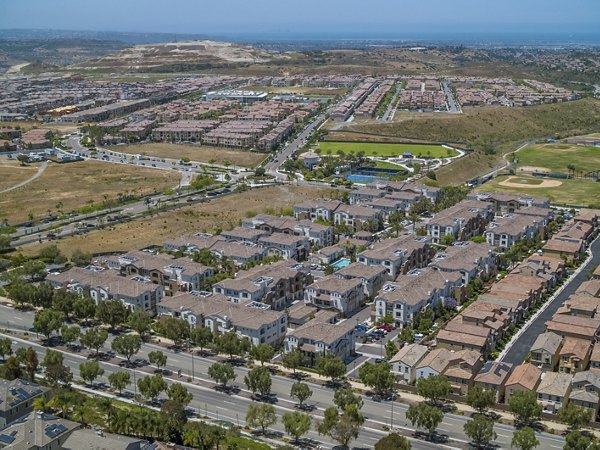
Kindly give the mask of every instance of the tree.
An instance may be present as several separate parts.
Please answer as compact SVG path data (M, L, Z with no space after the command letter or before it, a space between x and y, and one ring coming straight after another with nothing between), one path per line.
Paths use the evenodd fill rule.
M542 405L537 402L535 391L523 391L519 390L512 395L509 400L509 409L514 415L516 419L520 424L527 425L541 416L542 409Z
M475 385L470 388L469 389L466 400L468 405L477 410L479 414L484 414L488 408L495 404L496 396L496 392L492 390L484 390L480 385Z
M205 347L212 343L214 338L213 332L207 327L198 327L193 329L192 329L190 333L190 337L194 345L200 347L200 352L203 353Z
M248 389L254 394L259 393L259 395L264 397L270 395L271 387L272 382L271 375L267 368L261 367L256 367L248 372L248 374L244 377L244 381Z
M430 435L434 434L437 427L442 421L444 416L441 410L436 407L423 402L410 405L406 413L406 416L413 426L420 428L425 428Z
M74 265L78 267L82 267L86 266L90 264L92 259L92 255L88 252L84 252L79 249L74 249L71 256L71 261Z
M587 408L578 406L571 403L569 403L558 410L558 414L561 421L568 425L571 430L576 430L580 429L583 425L588 424L592 419L592 409Z
M283 354L282 358L282 362L285 368L291 369L295 375L297 369L304 365L304 357L302 353L299 349L294 349L291 351Z
M44 372L46 380L50 382L50 384L56 387L60 384L67 385L72 381L72 374L70 369L64 365L64 359L62 353L52 350L48 350L45 355L42 364L45 368Z
M116 300L104 300L99 303L96 309L96 316L101 322L110 326L111 330L113 330L127 319L128 309L121 301L114 299Z
M32 347L28 347L25 353L24 358L25 370L27 374L30 381L34 381L36 372L38 368L38 358L37 353Z
M249 405L246 415L246 422L248 426L255 428L260 427L263 435L264 435L268 427L276 423L276 415L275 408L269 404L254 403Z
M109 383L114 390L116 390L121 394L122 392L130 382L130 373L123 371L117 371L119 372L114 372L109 375L108 378Z
M229 363L215 363L208 367L208 374L210 378L221 384L224 389L228 382L234 380L237 376L234 371L233 366Z
M431 402L432 404L437 405L447 397L451 390L451 386L447 378L442 375L437 375L426 378L419 378L417 385L417 393Z
M219 335L216 339L215 342L215 349L220 353L224 353L229 355L229 359L233 359L233 355L239 355L241 352L241 345L240 340L238 336L235 332L230 332Z
M33 325L35 329L46 337L46 340L49 340L52 333L59 330L63 324L65 320L64 314L61 312L55 311L51 309L46 309L36 313L34 318Z
M392 359L397 353L398 352L398 348L394 342L390 340L390 341L387 342L385 346L386 356L388 360Z
M144 341L146 334L150 331L150 327L152 319L150 315L146 312L140 309L136 309L129 317L128 322L128 326L139 334L140 338Z
M496 439L497 435L493 428L494 423L493 420L479 414L477 414L469 421L464 424L463 428L465 433L471 440L476 447L481 448L485 447L492 441Z
M70 314L73 310L73 306L74 302L78 297L78 295L65 289L57 289L59 290L54 290L51 301L52 305L52 309L62 312L68 320Z
M16 356L11 356L7 358L3 366L0 366L0 377L4 378L8 380L12 380L17 379L22 377L22 369L19 361Z
M153 403L160 393L165 391L167 387L167 383L165 382L163 378L160 374L157 374L153 376L146 376L137 380L137 385L140 392L143 397L147 399L151 399Z
M93 381L104 374L104 369L102 369L97 361L88 361L80 364L80 377L88 384L93 385Z
M185 407L190 403L193 397L185 387L179 383L174 383L168 387L167 391L167 395L170 400L175 401L179 403Z
M364 417L354 405L350 405L341 413L333 406L326 409L323 421L317 425L317 430L320 434L329 436L346 448L351 440L357 438L360 432L361 427L364 422Z
M372 387L377 395L384 395L389 392L392 391L395 383L395 378L391 371L391 365L388 363L371 364L373 363L366 362L359 370L359 379L368 387Z
M112 343L111 346L112 349L119 354L124 356L127 360L127 364L129 365L131 357L138 353L141 347L142 342L141 338L137 335L120 335L115 338Z
M166 365L167 360L167 356L162 352L157 350L149 353L148 356L149 361L151 364L155 364L157 368L157 371L161 371L161 367L167 366Z
M537 438L533 429L529 427L525 427L514 432L511 443L511 447L515 447L519 450L531 450L541 444Z
M5 250L10 248L10 244L12 240L12 237L8 235L2 234L0 236L0 250Z
M186 445L201 449L210 449L219 448L220 442L226 438L226 431L221 426L208 424L203 422L188 422L185 426L183 432L183 443Z
M346 371L346 367L344 363L341 358L328 354L326 355L317 357L315 365L316 370L320 375L325 377L330 378L332 383L344 376Z
M99 348L102 347L108 338L108 331L103 328L91 328L81 335L80 340L81 345L91 350L95 350L97 356L99 352Z
M164 315L159 318L157 328L162 335L168 339L172 340L174 344L179 347L189 336L190 331L189 324L187 321L173 317Z
M160 406L160 417L165 427L164 437L171 441L181 441L181 436L183 428L187 421L187 417L185 409L185 406L178 402L173 400L167 400Z
M2 338L4 339L0 339L0 356L1 354L3 360L5 361L6 360L6 356L8 356L12 355L13 351L12 350L12 342L10 338Z
M578 430L574 430L567 434L565 440L565 444L562 450L598 450L599 446L591 436L582 433Z
M274 357L275 351L271 345L264 343L262 343L257 346L253 347L250 354L255 359L261 362L261 366L264 366L264 362L269 361Z
M255 169L255 176L258 177L264 177L266 172L266 171L264 167L259 167Z
M292 385L290 393L290 397L298 399L299 406L302 408L304 401L311 397L313 393L308 384L298 381Z
M61 329L61 336L65 344L69 345L75 342L79 338L81 330L78 326L74 326L68 327L67 325L63 325Z
M348 407L353 407L359 410L362 408L363 404L362 398L358 395L354 394L350 388L343 388L335 390L333 402L340 409L338 410L344 411L348 409Z
M76 299L73 303L73 311L74 317L81 321L87 321L95 316L96 308L94 301L91 297L87 296L83 296Z
M411 446L410 442L407 438L396 433L392 433L380 439L374 446L374 450L410 450Z
M311 418L309 414L301 413L296 411L294 412L283 413L282 420L284 426L285 432L294 437L296 443L298 443L300 437L307 433L309 431L311 424Z

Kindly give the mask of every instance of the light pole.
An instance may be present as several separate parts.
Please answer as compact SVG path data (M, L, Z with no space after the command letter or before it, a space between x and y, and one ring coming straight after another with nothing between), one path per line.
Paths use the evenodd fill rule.
M190 351L191 347L190 344L190 339L188 338L186 342L187 342L188 351L191 353L192 367L192 380L193 382L195 378L194 359L194 354L193 350Z

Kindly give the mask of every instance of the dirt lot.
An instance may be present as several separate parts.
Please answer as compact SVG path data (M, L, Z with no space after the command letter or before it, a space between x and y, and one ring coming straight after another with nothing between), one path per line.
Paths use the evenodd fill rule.
M153 244L161 244L166 240L187 234L204 231L209 232L218 228L230 229L238 225L242 218L259 213L263 213L267 207L275 209L289 207L306 199L327 196L330 190L298 186L282 185L279 186L257 189L216 199L204 204L187 207L174 211L162 213L149 219L117 225L109 229L93 232L86 236L76 236L55 242L65 254L70 255L75 247L92 253L141 248ZM40 245L23 248L23 253L31 255L39 251Z
M182 158L186 157L193 161L204 162L215 162L222 165L228 161L233 165L245 167L254 167L267 156L266 154L246 151L239 151L217 147L185 145L181 144L153 143L147 144L124 146L119 146L112 148L116 151L134 154L144 154L150 156L165 158Z
M56 131L63 134L67 134L75 132L78 130L78 125L74 124L62 124L48 123L46 124L34 121L16 121L12 122L4 121L0 121L0 128L15 128L19 127L23 131L27 131L33 128L44 128L49 130Z
M75 163L61 164L51 163L41 176L25 186L0 195L0 211L11 223L25 221L30 213L37 217L46 215L48 210L55 212L59 209L63 211L70 211L83 206L89 201L102 201L105 195L112 199L116 198L118 193L130 193L139 194L153 192L159 192L167 188L176 186L179 180L179 173L168 171L156 170L104 163L95 161L83 161ZM33 166L33 171L37 170L37 166ZM63 204L57 208L59 202Z
M39 165L33 165L21 166L19 162L16 159L0 158L0 191L15 185L33 176L37 171Z

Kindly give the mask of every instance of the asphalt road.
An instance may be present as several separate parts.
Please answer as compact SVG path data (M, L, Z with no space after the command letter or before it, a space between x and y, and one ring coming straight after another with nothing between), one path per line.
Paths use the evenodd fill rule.
M195 396L190 406L202 412L207 408L208 416L243 424L247 408L252 401L243 381L248 369L241 367L236 368L237 379L232 383L241 389L237 394L227 394L214 390L214 384L207 375L208 368L215 360L196 355L193 359L190 353L160 348L168 357L166 368L174 372L175 381L184 383ZM367 419L355 446L372 448L377 440L388 433L381 428L385 425L389 426L392 419L392 402L376 402L365 396L362 410ZM448 437L446 448L466 447L468 440L463 431L463 426L467 419L462 415L446 414L438 430L440 434ZM275 375L273 379L272 390L277 400L275 404L278 416L294 409L295 402L290 398L289 393L294 380L288 377ZM316 408L310 413L315 420L320 420L326 408L333 404L333 390L325 386L309 383L314 395L306 402ZM0 325L28 329L33 321L33 312L21 312L5 306L0 306ZM408 406L394 401L393 426L398 429L413 430L404 416ZM508 425L496 424L495 428L499 438L494 442L502 448L509 448L514 429ZM538 437L541 443L541 448L562 448L563 441L562 437L539 432ZM77 376L80 362L86 361L87 352L82 350L81 354L65 354L65 359ZM98 382L106 383L109 373L123 369L118 366L119 358L111 358L110 361L103 361L102 365L106 372ZM413 449L445 448L439 444L414 440ZM152 344L144 344L136 358L147 359L149 352L160 347ZM333 443L312 431L308 436L331 448ZM153 374L153 368L145 366L136 370L136 380L140 375ZM34 345L26 341L21 342L13 338L19 346ZM110 348L111 335L104 347L105 351ZM193 371L194 383L186 383L187 378L192 376ZM273 429L283 432L280 422ZM176 371L182 369L182 378L177 378ZM36 349L43 353L45 349L38 345ZM133 380L133 370L129 369L131 373ZM134 390L133 384L129 389Z
M395 108L396 100L402 89L401 84L397 84L396 89L384 113L379 120L382 121L386 121L390 120L393 116L393 112Z
M545 331L545 322L551 319L556 312L564 303L577 289L583 282L587 280L589 268L594 266L600 264L600 239L596 239L591 246L593 256L584 263L584 267L576 276L572 278L564 288L552 301L549 305L529 326L527 330L513 344L502 360L514 364L521 364L530 350L537 337Z
M449 112L456 113L462 113L462 110L457 100L456 100L447 80L443 80L442 83L442 89L446 97L449 110Z

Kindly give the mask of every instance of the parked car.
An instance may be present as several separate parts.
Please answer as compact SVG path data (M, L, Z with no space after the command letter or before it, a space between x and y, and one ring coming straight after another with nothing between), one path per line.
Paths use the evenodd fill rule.
M384 330L388 332L390 332L394 329L393 328L390 324L384 324L376 327L378 328L376 329Z

